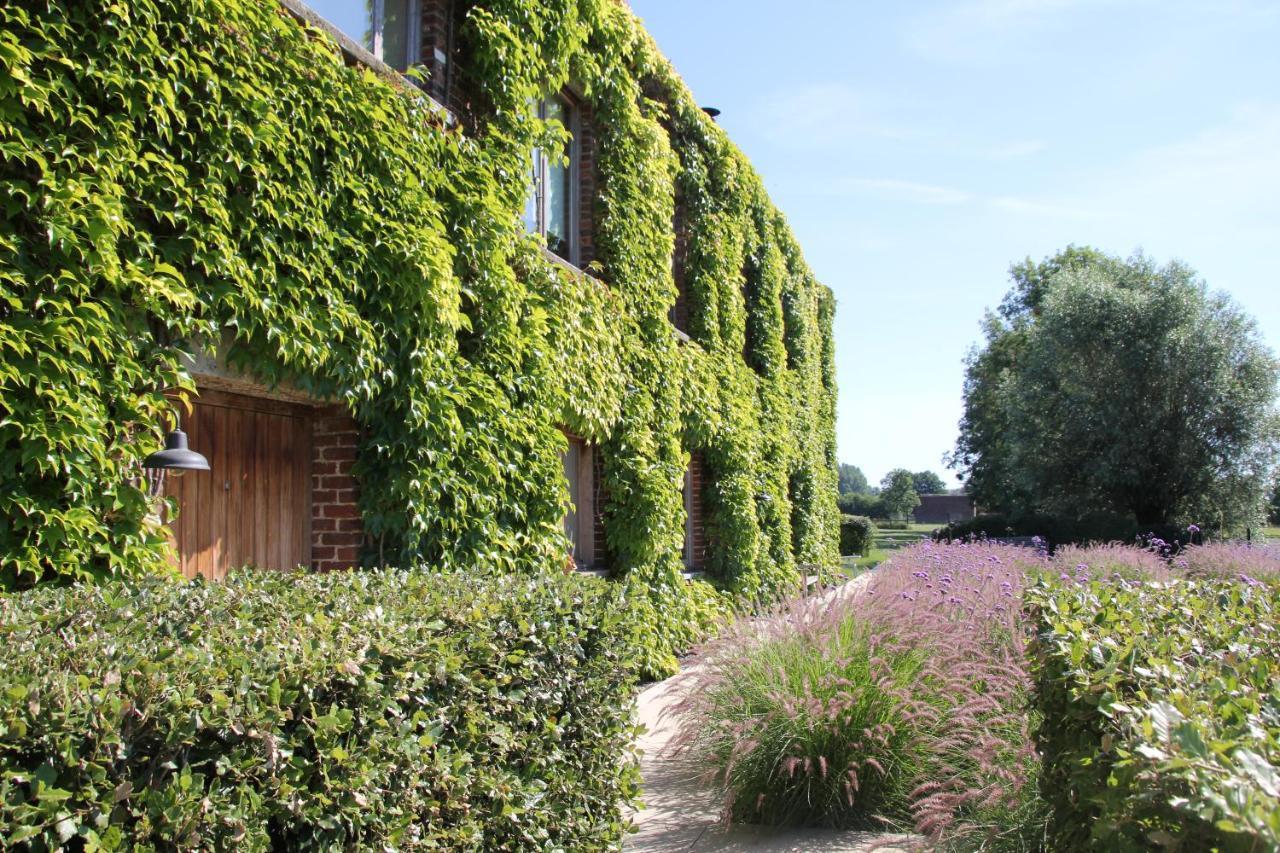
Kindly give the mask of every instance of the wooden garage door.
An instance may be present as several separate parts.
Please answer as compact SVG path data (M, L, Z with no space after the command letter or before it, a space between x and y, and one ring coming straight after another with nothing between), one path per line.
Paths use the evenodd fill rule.
M181 570L187 577L223 578L229 570L250 564L275 570L310 565L312 410L305 406L209 390L201 392L183 423L192 449L208 457L210 472L191 472L167 479L166 491L177 499L179 511L171 525Z

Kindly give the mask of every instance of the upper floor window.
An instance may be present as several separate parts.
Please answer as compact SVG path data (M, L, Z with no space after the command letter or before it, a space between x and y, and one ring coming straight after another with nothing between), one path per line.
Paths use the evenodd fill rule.
M421 20L420 0L307 0L307 4L317 13L384 62L396 69L403 71L418 62L419 25Z
M559 152L535 149L532 156L530 190L523 217L526 228L531 232L544 235L549 249L561 257L572 262L575 249L573 234L576 216L574 201L574 188L579 156L572 138ZM566 98L555 96L540 102L538 109L539 118L548 121L557 121L571 134L575 136L576 110Z

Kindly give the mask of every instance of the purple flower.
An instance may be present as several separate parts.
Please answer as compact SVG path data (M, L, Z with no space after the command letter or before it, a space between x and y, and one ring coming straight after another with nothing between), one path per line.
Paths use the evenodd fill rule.
M1200 527L1194 524L1190 524L1187 528L1187 532L1192 535L1200 533L1201 531Z

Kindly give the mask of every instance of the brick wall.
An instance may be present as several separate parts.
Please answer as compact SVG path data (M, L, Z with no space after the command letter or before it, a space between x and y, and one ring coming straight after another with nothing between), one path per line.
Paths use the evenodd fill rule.
M419 61L429 74L424 89L439 103L450 105L450 82L453 45L452 46L451 20L453 0L421 0L421 41L419 51Z
M673 221L674 247L672 268L673 276L677 289L677 298L669 313L670 322L682 332L688 333L689 319L689 299L687 275L688 234L686 208L682 199L677 199Z
M701 453L691 453L687 483L686 505L688 513L686 535L691 541L691 547L686 552L688 556L687 563L690 569L703 569L706 564L706 511L705 506L706 466Z
M590 105L579 100L576 105L578 115L576 144L579 158L578 193L578 243L575 264L583 269L596 259L594 240L594 219L597 181L596 160L596 138L594 126L594 114Z
M362 521L357 503L358 485L351 472L356 455L358 428L353 419L339 405L317 409L313 435L312 494L312 567L316 572L347 568L358 564L363 536Z

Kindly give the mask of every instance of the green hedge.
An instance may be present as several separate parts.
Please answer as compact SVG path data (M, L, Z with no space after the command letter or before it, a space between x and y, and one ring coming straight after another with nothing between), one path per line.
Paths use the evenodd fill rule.
M629 632L606 584L582 578L469 578L414 570L313 576L247 572L220 584L162 582L34 591L0 600L0 846L126 848L134 844L165 849L296 849L601 850L616 845L622 833L621 806L635 795L636 769L631 753L632 657L620 637Z
M1119 851L1157 849L1249 851L1280 850L1280 586L1230 580L1138 585L1098 583L1063 588L1042 582L1027 590L1026 600L1037 635L1032 647L1037 708L1043 720L1037 737L1044 764L1041 791L1053 810L1049 830L1055 849Z
M858 555L865 555L873 545L876 527L869 518L842 514L840 526L840 552L841 556Z
M1053 545L1118 542L1131 544L1141 536L1154 536L1170 543L1188 541L1185 525L1140 525L1131 518L1112 513L1100 512L1073 517L1043 513L1026 512L1009 514L993 513L951 523L934 531L933 538L937 541L955 541L975 537L998 538L1040 536Z

